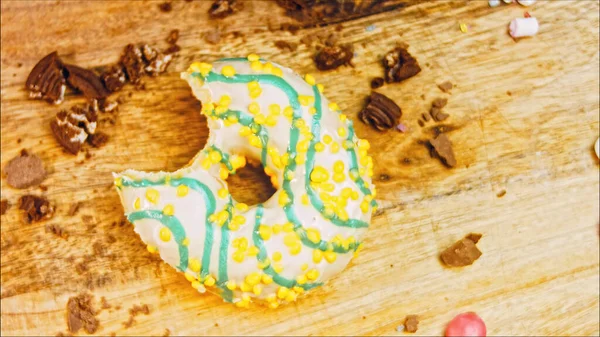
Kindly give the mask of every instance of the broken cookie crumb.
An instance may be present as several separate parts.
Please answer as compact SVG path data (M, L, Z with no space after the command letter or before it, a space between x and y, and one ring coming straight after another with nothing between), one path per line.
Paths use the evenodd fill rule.
M33 195L25 195L19 198L19 209L26 211L24 220L28 223L30 223L48 219L52 217L54 210L46 198Z
M407 315L405 319L404 326L405 327L404 331L411 333L415 333L418 329L418 325L419 321L417 315Z
M335 69L343 65L349 65L353 57L353 48L349 45L337 45L335 46L326 46L317 52L314 59L317 69L322 71Z
M395 49L387 53L382 61L385 69L385 78L386 82L400 82L416 75L421 71L421 69L416 59L403 47L396 47Z
M371 126L380 131L382 131L390 129L397 125L402 113L400 107L393 101L384 95L376 92L372 92L368 99L368 103L359 114L359 118L366 124Z
M10 206L10 205L8 201L9 200L3 199L0 202L0 215L4 215Z
M451 267L459 267L471 265L475 261L482 255L481 251L477 248L476 244L483 235L475 233L471 233L464 238L458 241L441 253L440 257L444 264Z
M38 185L45 179L46 175L46 170L45 170L41 159L35 155L29 154L26 150L22 150L19 156L11 159L5 167L4 171L7 177L7 182L12 188L22 189Z
M457 163L454 154L452 147L452 144L448 138L445 134L441 133L435 139L428 141L433 148L435 152L439 157L444 164L449 167L455 167Z
M92 297L88 294L81 294L77 296L69 298L67 305L67 324L70 332L75 333L83 327L88 334L92 334L96 332L99 326L99 322L95 315L97 314L92 305Z
M453 84L449 81L446 81L442 83L437 85L439 89L445 93L447 93L453 88Z

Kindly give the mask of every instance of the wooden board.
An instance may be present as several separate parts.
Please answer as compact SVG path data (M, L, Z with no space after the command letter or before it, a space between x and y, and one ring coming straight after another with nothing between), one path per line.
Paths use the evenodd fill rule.
M175 2L171 13L160 13L157 1L76 2L64 1L2 1L1 101L2 167L24 147L40 156L51 173L45 183L48 192L13 190L2 180L1 195L14 205L1 219L1 314L3 335L52 335L66 330L65 309L68 298L86 291L121 308L99 313L100 335L162 335L167 328L172 335L403 335L395 330L407 314L420 315L419 335L439 335L453 315L474 310L485 320L490 335L599 335L599 166L592 149L599 132L599 2L540 1L530 9L514 5L490 9L486 1L430 2L343 22L343 42L355 43L355 67L319 73L311 60L312 51L302 45L293 53L280 52L273 44L275 40L297 41L303 36L334 28L303 28L296 34L265 31L269 22L275 25L289 21L272 2L247 2L243 12L221 21L225 33L241 32L245 38L228 36L215 46L204 43L202 35L217 25L206 16L209 1ZM366 249L340 276L302 300L276 311L261 309L239 310L212 295L200 296L183 277L148 253L130 226L117 226L123 212L112 184L111 172L131 168L143 170L173 170L185 164L205 143L208 130L188 87L178 76L194 60L213 60L221 56L245 55L252 51L303 73L312 72L355 124L358 135L372 142L381 213L375 217L365 241ZM119 118L115 126L103 129L112 137L105 147L91 151L92 158L75 157L64 153L50 134L49 122L58 110L81 100L70 94L61 107L28 99L23 85L31 67L45 54L57 49L65 61L88 67L114 63L127 43L147 42L159 46L173 27L181 30L181 57L170 66L168 74L146 81L146 92L127 88L122 95L133 94L120 108ZM424 70L413 79L379 89L401 105L409 133L378 133L356 120L373 77L382 74L379 58L397 42L406 42ZM442 166L419 141L431 138L434 123L419 128L417 120L436 97L448 97L448 134L454 145L459 166L451 171ZM71 234L66 241L45 232L45 223L24 225L14 204L26 192L42 193L56 204L56 215L48 223L58 224ZM479 246L484 255L472 266L459 270L444 269L437 260L439 252L471 231L484 234ZM506 24L529 10L541 23L539 35L516 42L506 35ZM257 174L248 172L233 184L238 197L252 200L255 191L264 191ZM137 317L134 326L124 329L129 307L148 303L151 313ZM441 93L435 85L448 79L457 86L450 95ZM96 257L86 272L77 273L77 264L93 253ZM71 203L84 202L76 217L66 216ZM104 255L94 252L94 243L107 249ZM468 33L459 31L460 22L468 24Z

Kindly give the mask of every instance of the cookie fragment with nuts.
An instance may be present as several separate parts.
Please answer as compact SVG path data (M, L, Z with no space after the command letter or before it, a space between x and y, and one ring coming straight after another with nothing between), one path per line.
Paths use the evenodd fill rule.
M421 69L416 59L403 47L396 47L395 49L387 53L382 60L385 71L385 80L387 83L396 82L400 82L416 75L421 71Z
M66 81L63 72L63 64L56 51L54 51L43 58L34 66L26 81L26 87L29 91L30 98L43 99L57 105L63 101L66 87Z
M316 53L314 58L317 69L322 71L335 69L343 65L348 65L351 61L354 53L352 47L349 45L336 45L332 46L326 46L322 48Z
M397 125L402 113L400 107L393 101L384 95L376 92L372 92L368 99L367 104L359 114L359 117L364 123L369 125L380 131L382 131L390 129Z
M50 203L46 198L38 196L32 195L23 195L19 200L19 208L25 212L24 220L28 223L35 222L51 218L54 212L54 208L50 204Z
M141 49L132 44L128 44L125 48L123 55L121 56L120 63L124 70L127 77L131 83L135 85L139 84L144 73L144 63Z
M20 155L10 160L4 169L4 171L7 177L7 182L10 186L18 189L22 189L39 185L46 177L46 170L45 170L41 159L37 156L29 153L25 150L22 150Z
M69 152L73 154L77 154L88 137L90 135L95 134L97 123L97 113L93 106L74 106L69 112L62 110L57 114L55 119L51 121L50 125L54 136L61 146Z

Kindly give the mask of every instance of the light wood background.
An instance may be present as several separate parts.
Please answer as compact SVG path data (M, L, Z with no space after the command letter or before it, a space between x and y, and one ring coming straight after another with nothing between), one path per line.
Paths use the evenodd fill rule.
M71 233L67 241L45 232L43 223L24 225L15 204L19 196L29 191L12 190L2 178L2 196L14 205L1 219L1 314L3 335L52 335L66 330L65 309L68 297L87 291L121 309L101 312L99 335L162 335L168 328L172 335L403 335L395 330L407 314L419 314L421 321L417 335L441 335L449 319L464 311L476 311L486 322L489 335L599 335L599 166L592 147L599 134L599 1L541 1L529 8L514 5L489 8L486 1L408 3L405 8L343 22L342 41L355 43L355 68L348 67L325 73L318 72L311 60L313 51L301 45L294 54L277 50L274 40L298 41L304 35L330 30L334 27L302 28L295 37L288 32L267 32L265 27L289 21L272 2L246 2L244 11L221 21L225 36L219 45L205 44L202 35L217 26L206 14L210 1L175 2L171 13L160 13L157 1L81 2L77 1L2 1L1 102L1 141L2 167L24 147L41 157L50 172L45 194L57 207L52 221ZM112 185L111 172L131 168L143 170L173 170L185 164L205 144L208 127L198 111L199 105L178 75L194 60L210 61L222 56L246 55L251 51L303 73L312 72L325 87L327 96L338 103L355 123L358 135L372 143L381 213L373 218L364 252L336 279L293 305L274 311L258 308L241 311L212 295L199 295L182 276L148 253L130 226L112 226L122 217L122 209ZM92 158L75 157L63 152L50 133L49 122L58 110L81 100L70 95L60 107L28 99L23 86L29 71L41 57L56 49L65 61L91 68L116 62L126 43L146 42L160 46L172 28L181 29L181 56L170 67L167 75L146 80L147 91L124 90L133 94L120 108L118 123L100 128L112 137L106 147L91 150ZM398 42L406 42L424 70L413 79L379 89L401 105L409 133L378 133L357 120L372 77L381 75L380 57ZM419 141L431 138L433 121L421 129L416 122L435 97L449 97L446 122L459 165L452 171L442 166ZM478 245L484 255L473 265L456 271L443 268L436 258L441 250L472 231L484 234ZM514 42L505 32L508 22L528 11L540 21L540 32L535 37ZM248 201L265 188L255 172L249 171L232 183L235 195ZM126 330L122 324L133 304L149 304L151 315L136 317L137 323ZM96 255L87 272L78 275L75 267L87 255ZM448 80L457 86L450 95L440 93L435 84ZM66 216L70 205L78 200L84 203L75 217ZM106 246L105 255L93 253L95 242ZM461 21L469 26L467 33L459 31ZM245 38L230 36L238 30Z

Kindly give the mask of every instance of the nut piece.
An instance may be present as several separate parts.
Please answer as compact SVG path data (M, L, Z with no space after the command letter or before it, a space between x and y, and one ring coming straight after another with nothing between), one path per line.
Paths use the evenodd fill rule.
M416 59L411 55L408 52L404 47L398 47L387 53L383 59L383 65L385 69L385 78L386 82L400 82L414 76L419 73L421 69Z
M334 46L326 46L321 49L316 53L315 58L315 62L317 69L322 71L335 69L343 65L351 64L350 63L353 57L353 48L349 45L336 45Z
M120 62L122 66L125 70L125 73L130 82L131 82L135 85L139 84L144 71L144 65L141 50L132 44L130 44L125 47L124 53L121 58Z
M366 124L370 125L380 131L390 129L397 125L402 113L400 107L389 98L377 92L372 92L368 100L368 104L366 106L359 114L359 118Z
M125 84L127 80L122 68L118 66L114 66L102 75L102 80L104 84L108 91L115 92L121 89Z
M165 72L172 59L172 54L164 54L153 48L148 45L144 45L142 48L142 52L144 60L147 64L144 69L146 73L152 76L157 76L162 73Z
M65 64L64 68L68 84L82 92L85 97L89 99L105 99L110 93L104 86L101 80L93 71L79 67L78 66Z
M66 87L63 72L63 66L62 62L58 56L56 50L43 58L34 66L26 81L26 87L30 92L30 98L43 99L55 104L60 104L63 100Z
M12 187L22 189L38 185L46 178L46 172L43 166L43 164L40 158L34 155L29 154L26 150L22 150L20 156L14 158L8 162L4 169L7 176L7 183Z
M34 195L23 195L19 200L19 209L24 210L25 212L25 222L30 223L35 222L51 218L53 214L54 210L47 199L43 197L39 197Z
M56 139L66 150L73 154L77 154L81 148L82 145L90 134L94 134L97 124L97 113L93 106L80 107L73 106L70 113L64 110L59 112L54 120L51 121L51 128Z

